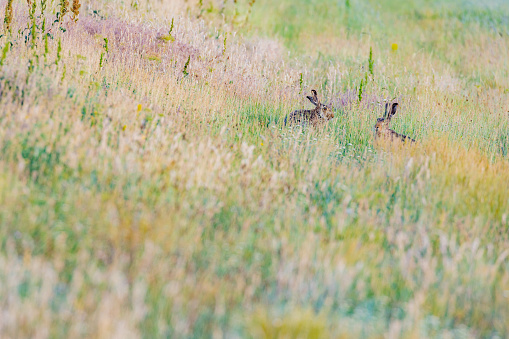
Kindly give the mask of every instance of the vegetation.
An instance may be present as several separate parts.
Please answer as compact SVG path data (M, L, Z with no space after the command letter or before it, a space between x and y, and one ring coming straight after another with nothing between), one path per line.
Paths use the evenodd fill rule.
M428 0L402 1L265 0L133 1L108 0L70 1L3 0L0 5L3 21L0 43L0 337L84 337L105 338L153 337L353 338L501 338L509 336L509 7L506 1ZM313 89L335 108L335 117L323 128L284 126L284 117L294 109L311 108L305 97ZM382 112L382 100L396 98L401 106L391 128L417 140L416 145L373 144L373 125Z

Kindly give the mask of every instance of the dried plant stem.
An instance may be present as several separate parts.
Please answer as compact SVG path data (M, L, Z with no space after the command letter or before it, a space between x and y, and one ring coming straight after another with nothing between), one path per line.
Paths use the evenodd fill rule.
M12 8L13 0L8 0L5 9L5 13L4 24L5 30L6 32L10 32L13 15L13 10Z
M73 0L72 4L71 11L73 14L73 21L76 22L78 21L78 18L81 5L79 0Z

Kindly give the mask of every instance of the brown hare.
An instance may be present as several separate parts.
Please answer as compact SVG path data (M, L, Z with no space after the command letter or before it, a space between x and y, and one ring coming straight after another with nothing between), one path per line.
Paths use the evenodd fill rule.
M305 124L309 123L315 126L322 124L331 119L334 118L334 114L333 110L331 106L322 104L318 98L316 90L312 90L312 96L307 96L310 102L316 106L313 110L297 110L291 113L289 116L285 117L285 125L290 124Z
M375 140L378 139L399 140L403 142L409 141L411 142L415 142L415 140L405 135L398 133L391 129L389 129L389 125L392 117L396 114L398 103L394 103L389 106L389 103L385 103L385 112L383 118L378 118L375 127ZM387 111L390 106L390 112Z

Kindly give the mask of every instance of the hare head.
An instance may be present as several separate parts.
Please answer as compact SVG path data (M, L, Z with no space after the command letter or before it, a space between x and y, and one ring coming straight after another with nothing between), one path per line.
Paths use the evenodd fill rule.
M375 126L375 130L378 132L389 128L389 125L392 117L396 114L399 103L393 103L389 105L389 103L385 103L385 112L382 118L378 118L376 123Z
M410 141L415 142L415 140L406 136L407 135L400 134L396 132L391 129L389 129L389 125L392 118L396 113L399 105L397 102L392 104L386 103L385 106L385 112L383 117L377 119L375 126L375 138L382 138L380 137L388 138L391 140L398 139L401 141Z
M314 109L316 110L320 118L328 120L334 118L334 113L332 107L329 105L322 104L317 95L317 91L313 89L311 92L312 92L312 96L307 96L308 100L317 107Z

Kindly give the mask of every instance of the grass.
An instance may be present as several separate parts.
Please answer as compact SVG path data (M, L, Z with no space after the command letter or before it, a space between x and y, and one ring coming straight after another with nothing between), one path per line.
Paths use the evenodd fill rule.
M38 4L31 20L26 2L14 0L10 25L0 38L4 54L0 68L0 278L1 337L136 337L443 338L508 337L509 300L509 157L508 6L502 1L382 1L199 1L90 1L80 8L77 22L69 12L55 23L60 4L48 2L44 14ZM284 117L294 109L311 108L305 97L313 89L335 108L336 117L323 128L284 126ZM391 127L419 141L409 147L373 142L373 125L382 112L381 99L397 97L401 107ZM7 1L0 2L2 14Z

